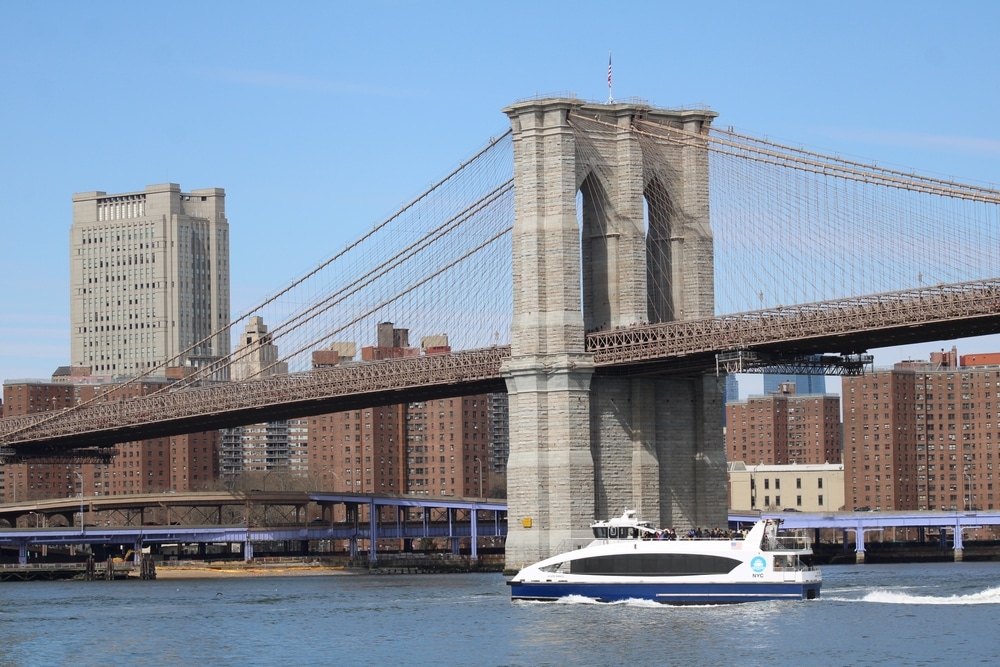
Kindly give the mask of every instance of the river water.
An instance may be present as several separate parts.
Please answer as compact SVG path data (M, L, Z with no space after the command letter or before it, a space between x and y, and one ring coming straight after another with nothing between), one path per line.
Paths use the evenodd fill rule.
M717 607L670 607L647 603L598 604L580 600L551 603L511 603L505 579L499 574L425 575L349 575L103 582L24 582L0 584L0 665L433 665L520 666L553 665L807 665L811 667L861 665L993 665L1000 661L997 621L1000 616L1000 563L825 566L822 599L810 602L769 602Z

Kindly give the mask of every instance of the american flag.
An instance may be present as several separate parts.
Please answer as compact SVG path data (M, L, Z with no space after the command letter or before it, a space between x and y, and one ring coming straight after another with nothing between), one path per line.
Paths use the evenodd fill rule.
M609 90L612 88L612 67L611 52L609 52L609 62L607 74L607 79Z

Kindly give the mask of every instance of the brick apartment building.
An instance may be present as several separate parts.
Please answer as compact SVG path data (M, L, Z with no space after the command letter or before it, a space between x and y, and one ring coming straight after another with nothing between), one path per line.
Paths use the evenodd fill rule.
M729 462L742 461L749 465L825 464L841 462L840 400L836 395L818 394L797 395L795 383L785 382L778 385L778 390L763 396L752 396L745 400L726 403L726 440L727 458Z
M976 508L991 510L997 508L994 473L1000 433L1000 353L959 355L956 349L932 353L929 361L898 362L891 370L877 371L863 376L843 378L844 426L845 502L849 508L867 507L880 510L933 510L958 511Z
M314 416L308 419L308 455L310 474L318 489L372 493L402 493L441 496L488 496L490 491L490 444L491 422L494 418L490 397L486 394L375 407ZM383 322L378 328L378 345L361 348L361 360L397 358L414 355L450 352L445 336L425 337L419 348L409 346L408 331ZM341 343L313 354L314 368L320 368L352 360L356 348L353 343Z
M118 454L107 464L90 462L58 463L39 461L4 464L4 502L84 495L118 495L174 491L181 492L199 489L218 477L218 431L206 432L116 444ZM3 386L4 405L3 416L18 416L63 409L89 401L112 401L151 393L160 388L165 380L151 380L122 387L105 377L90 376L85 369L61 368L50 381L34 380L7 380Z

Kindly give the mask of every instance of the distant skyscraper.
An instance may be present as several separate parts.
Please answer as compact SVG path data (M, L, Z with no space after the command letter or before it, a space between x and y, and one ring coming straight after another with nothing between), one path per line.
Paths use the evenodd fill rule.
M101 191L74 194L70 247L71 366L89 367L94 376L138 376L179 355L174 365L202 366L230 352L227 324L230 316L229 233L222 188L211 188L182 193L178 184L149 185L143 192L109 195ZM165 370L154 373L164 377Z
M724 405L728 403L738 401L739 399L739 383L735 374L728 374L726 377L724 391ZM723 427L727 427L727 417L728 411L723 408Z
M237 381L288 374L288 366L286 362L279 361L279 351L261 316L251 316L233 356L232 369L232 379Z
M796 385L795 392L798 395L826 394L826 375L801 374L763 374L763 390L765 395L778 391L781 384L792 383Z

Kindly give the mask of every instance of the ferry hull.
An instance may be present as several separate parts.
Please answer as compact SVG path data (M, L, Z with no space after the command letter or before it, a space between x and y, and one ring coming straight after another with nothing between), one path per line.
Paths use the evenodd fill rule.
M581 596L603 602L612 602L633 599L651 600L658 603L674 605L696 605L729 604L773 600L806 600L819 598L821 584L817 582L788 582L676 584L660 583L593 583L571 582L524 582L510 581L512 600L552 601L571 596Z

